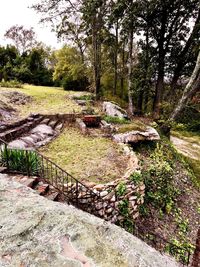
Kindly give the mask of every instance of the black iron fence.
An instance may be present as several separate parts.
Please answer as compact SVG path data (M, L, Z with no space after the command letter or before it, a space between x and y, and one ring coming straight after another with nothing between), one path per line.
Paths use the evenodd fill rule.
M29 150L8 148L7 143L0 139L0 167L5 167L8 172L13 172L30 176L36 176L41 178L51 185L61 194L64 201L75 206L80 209L104 219L109 220L109 217L106 216L105 210L111 207L100 195L101 194L95 192L65 171L56 164L35 150ZM126 230L144 241L161 252L166 252L174 257L184 266L189 266L190 262L191 250L172 243L157 234L148 232L147 234L146 229L138 228L130 218L119 211L116 207L112 207L120 218L120 220L116 220L113 222L122 227ZM101 205L101 213L99 207Z

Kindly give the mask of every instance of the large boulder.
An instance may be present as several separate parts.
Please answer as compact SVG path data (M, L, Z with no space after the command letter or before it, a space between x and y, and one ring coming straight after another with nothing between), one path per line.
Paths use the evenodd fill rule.
M158 133L155 129L151 127L147 127L145 131L131 131L126 133L118 134L113 135L113 140L119 143L136 143L140 141L153 141L160 140L160 137Z
M109 102L103 102L103 112L105 112L107 116L117 117L122 119L124 118L128 118L127 112L121 108L121 107L116 104Z
M68 267L109 267L113 266L118 267L178 267L179 265L172 259L161 254L140 240L119 227L65 204L58 203L48 200L21 184L9 180L7 176L0 174L0 266L5 267L23 266L46 267L55 267L59 266Z

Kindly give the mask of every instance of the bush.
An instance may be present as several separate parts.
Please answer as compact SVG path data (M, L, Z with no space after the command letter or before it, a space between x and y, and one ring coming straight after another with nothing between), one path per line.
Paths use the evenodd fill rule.
M12 81L3 81L0 83L0 87L15 88L23 88L23 86L19 81L15 80L10 80Z
M184 130L188 130L193 132L197 132L200 131L200 112L198 110L191 106L188 106L184 108L184 109L177 120L179 126L181 124L185 126L184 129Z
M33 151L29 151L13 149L3 148L5 149L1 149L1 155L0 164L4 166L7 166L7 163L10 171L15 171L21 173L33 175L37 175L40 168L41 163L39 158L37 154Z
M105 115L107 116L104 116L103 118L107 123L120 124L129 124L130 122L130 121L124 118L115 117L109 116Z
M64 90L81 91L86 91L89 84L87 79L88 78L84 77L82 78L81 78L77 80L73 80L69 78L67 78L62 81L62 85L64 89Z

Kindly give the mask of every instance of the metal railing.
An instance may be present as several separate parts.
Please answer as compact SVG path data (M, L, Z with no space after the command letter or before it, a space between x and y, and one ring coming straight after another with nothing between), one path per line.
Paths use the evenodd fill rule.
M110 220L104 216L105 212L100 213L98 206L100 203L103 211L111 207L109 203L104 200L100 195L79 181L56 164L37 151L35 150L31 150L8 148L8 144L1 139L0 140L0 167L6 167L9 172L14 172L30 176L36 176L41 178L54 187L62 196L63 201L73 205L78 208L104 219ZM147 232L143 229L136 226L132 220L128 216L121 213L120 210L112 206L112 209L123 219L119 221L115 221L116 224L122 227L126 230L144 241L161 252L167 252L176 258L184 266L188 266L190 263L191 250L189 249L178 246L170 242L159 235L154 233Z

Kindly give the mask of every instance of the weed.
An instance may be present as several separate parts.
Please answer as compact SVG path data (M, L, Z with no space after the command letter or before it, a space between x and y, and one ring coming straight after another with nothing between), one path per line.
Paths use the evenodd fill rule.
M107 123L120 124L129 124L130 122L130 121L124 118L115 117L106 115L106 116L103 117L103 118Z
M136 185L140 184L143 180L142 175L140 172L135 172L132 174L131 175L129 178L133 183L134 181L135 186Z
M123 196L126 192L127 189L125 183L124 182L120 182L117 187L116 190L117 197L118 196Z

